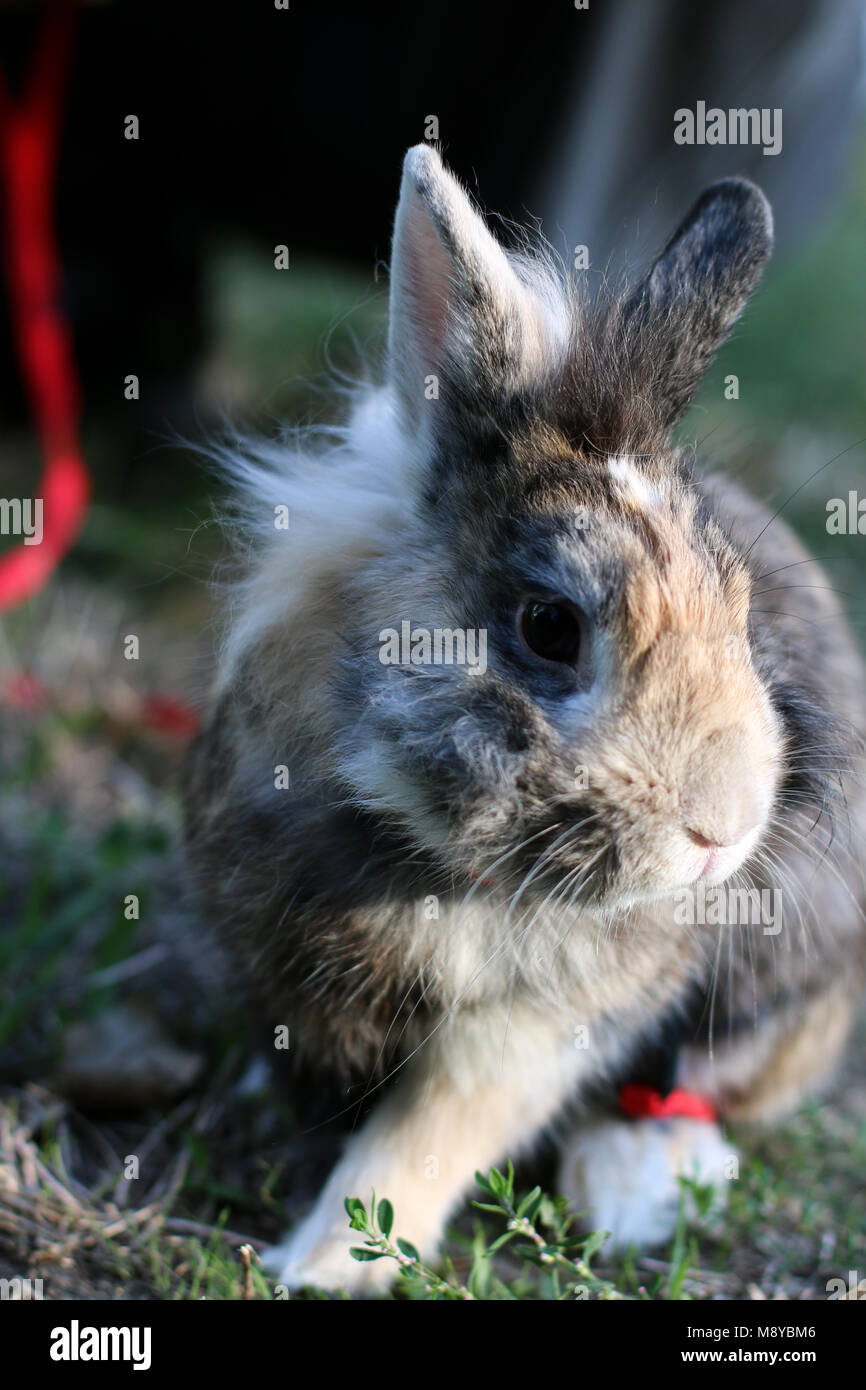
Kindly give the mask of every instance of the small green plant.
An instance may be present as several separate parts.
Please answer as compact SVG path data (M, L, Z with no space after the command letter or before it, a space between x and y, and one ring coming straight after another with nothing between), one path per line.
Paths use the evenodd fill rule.
M550 1198L539 1186L524 1194L515 1193L513 1165L509 1161L505 1174L493 1167L487 1175L476 1173L476 1183L487 1200L472 1202L477 1209L496 1217L504 1229L490 1241L486 1228L477 1228L471 1247L471 1268L463 1280L459 1277L452 1262L446 1262L442 1275L425 1263L414 1246L401 1237L391 1238L395 1215L391 1201L372 1199L369 1210L359 1197L347 1197L345 1204L352 1229L364 1234L364 1245L352 1248L353 1258L364 1262L386 1258L397 1262L401 1290L413 1299L444 1300L515 1299L528 1296L554 1300L595 1299L611 1300L625 1297L612 1284L594 1274L589 1263L604 1242L607 1231L577 1237L570 1232L575 1218L563 1198ZM507 1283L494 1272L493 1257L508 1246L516 1277ZM536 1278L529 1283L526 1276L534 1271Z
M698 1245L697 1239L688 1239L689 1213L691 1206L699 1219L705 1219L712 1209L716 1194L713 1183L702 1183L697 1176L692 1178L682 1175L679 1179L679 1196L677 1222L670 1259L670 1271L667 1281L667 1297L671 1300L680 1300L687 1296L684 1292L685 1281L691 1267L697 1263Z

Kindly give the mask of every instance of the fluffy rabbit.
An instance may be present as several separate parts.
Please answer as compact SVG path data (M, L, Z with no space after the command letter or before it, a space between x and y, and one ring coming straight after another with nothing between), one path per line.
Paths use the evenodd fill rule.
M758 281L773 244L770 207L751 183L728 179L706 190L637 288L587 301L544 254L506 252L431 146L407 153L394 233L386 385L361 392L346 427L317 449L260 446L230 460L245 489L251 567L236 594L211 720L192 753L187 793L189 851L208 911L269 1025L289 1028L289 1057L307 1071L326 1067L342 1078L344 1106L363 1096L370 1115L352 1135L313 1208L273 1254L271 1269L285 1284L364 1289L387 1283L390 1262L353 1262L344 1197L389 1196L399 1231L430 1257L475 1171L523 1151L555 1123L561 1145L563 1189L620 1243L658 1241L670 1231L679 1171L730 1179L721 1129L710 1119L627 1118L617 1113L617 1088L640 1077L659 1049L677 1085L710 1100L721 1120L768 1120L792 1105L837 1059L855 1006L865 961L861 881L855 861L863 803L857 772L866 678L833 593L791 532L728 480L698 474L670 434ZM764 914L727 925L706 908L730 887L763 891Z

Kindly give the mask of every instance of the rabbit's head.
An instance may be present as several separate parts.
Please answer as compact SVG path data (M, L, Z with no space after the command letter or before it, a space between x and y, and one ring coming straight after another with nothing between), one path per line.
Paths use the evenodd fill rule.
M395 548L359 572L353 588L351 652L344 665L341 769L356 801L398 822L444 872L608 908L658 898L700 878L717 883L737 869L757 844L774 800L783 752L781 725L749 645L749 569L706 507L669 435L758 280L772 245L771 210L758 188L732 179L707 189L637 289L589 301L541 255L505 251L432 148L420 145L406 156L392 259L388 399L399 424L414 506Z

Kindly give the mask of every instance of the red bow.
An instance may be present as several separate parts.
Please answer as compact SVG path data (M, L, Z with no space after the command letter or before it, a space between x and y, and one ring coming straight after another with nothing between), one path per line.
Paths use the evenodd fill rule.
M717 1121L718 1116L714 1105L705 1097L683 1089L674 1089L665 1096L652 1086L636 1083L631 1083L620 1087L619 1100L621 1111L630 1118L658 1118L686 1117L711 1122Z

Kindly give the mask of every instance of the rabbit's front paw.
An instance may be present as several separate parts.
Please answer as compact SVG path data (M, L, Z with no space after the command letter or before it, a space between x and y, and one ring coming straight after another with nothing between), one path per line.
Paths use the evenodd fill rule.
M359 1262L349 1253L352 1247L363 1247L363 1235L349 1229L349 1217L343 1212L341 1221L328 1226L321 1220L318 1210L314 1208L313 1212L288 1234L285 1240L267 1251L262 1261L265 1270L275 1281L293 1291L306 1287L329 1291L341 1290L349 1293L367 1295L385 1292L392 1281L396 1272L392 1261L386 1258L374 1261Z
M584 1225L610 1231L608 1246L622 1251L632 1245L645 1249L664 1243L674 1236L681 1198L680 1176L714 1185L715 1206L725 1205L728 1180L736 1173L736 1152L714 1123L682 1117L669 1119L613 1120L578 1129L564 1144L559 1174L559 1188L574 1209L585 1212ZM687 1213L694 1216L694 1202L687 1200Z

